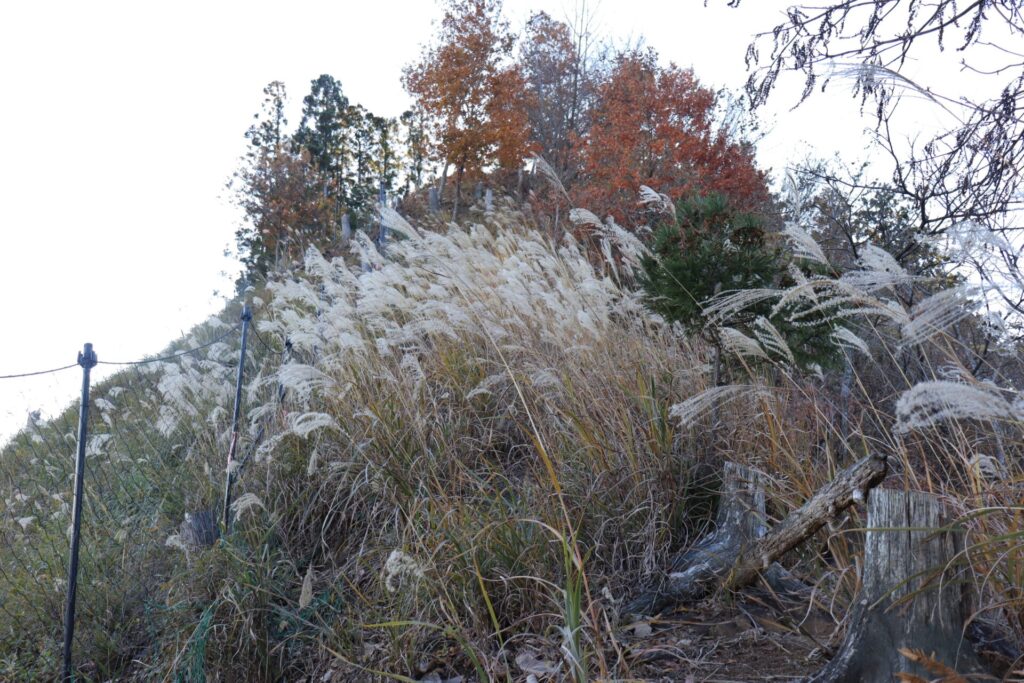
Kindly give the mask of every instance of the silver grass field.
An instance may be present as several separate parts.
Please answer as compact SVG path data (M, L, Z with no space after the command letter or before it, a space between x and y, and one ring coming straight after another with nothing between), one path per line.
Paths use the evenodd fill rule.
M471 214L465 225L411 225L392 211L383 218L399 237L381 254L361 232L345 255L330 260L311 248L302 263L247 293L259 336L245 369L243 461L236 465L233 533L207 549L194 546L180 531L184 515L220 509L238 340L212 345L201 355L129 370L96 386L86 485L86 520L76 659L95 680L296 680L333 671L336 680L415 680L432 669L473 680L518 680L529 667L547 667L566 680L628 679L633 675L618 607L706 530L715 501L707 473L728 459L769 472L772 513L781 518L862 453L883 449L897 465L893 485L938 492L956 509L968 534L964 554L980 597L975 613L1024 637L1024 397L999 375L981 382L965 369L951 328L973 315L978 292L943 289L906 310L890 292L915 283L885 252L868 250L857 269L839 276L799 277L791 288L724 292L705 305L731 369L716 387L714 349L647 311L633 279L645 248L633 234L582 209L572 217L598 248L585 248L567 235L556 242L509 207ZM72 471L66 435L74 432L73 409L16 436L0 457L0 680L52 678L57 671ZM862 521L856 512L789 557L786 564L811 584L836 621L834 643L840 641L847 607L857 593ZM845 399L840 392L841 368L798 369L782 335L764 318L751 336L729 326L733 315L754 301L773 301L794 322L827 315L852 373ZM829 265L813 237L793 222L780 236L799 257ZM207 342L237 319L237 304L177 342L183 348Z

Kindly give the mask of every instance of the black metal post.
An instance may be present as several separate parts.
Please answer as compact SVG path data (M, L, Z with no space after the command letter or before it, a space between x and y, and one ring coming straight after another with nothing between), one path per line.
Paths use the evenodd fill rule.
M90 371L98 362L91 343L85 343L83 351L78 354L78 363L83 369L77 448L75 463L75 484L73 505L71 551L68 574L67 598L64 619L64 629L62 681L69 682L73 680L72 665L72 645L74 630L82 506L85 453L88 430Z
M230 532L230 517L231 491L234 477L233 470L234 459L239 435L239 425L245 358L249 323L253 317L249 307L246 303L242 310L241 318L242 324L241 344L236 381L236 389L232 422L232 435L227 460L223 509L223 520L225 535Z

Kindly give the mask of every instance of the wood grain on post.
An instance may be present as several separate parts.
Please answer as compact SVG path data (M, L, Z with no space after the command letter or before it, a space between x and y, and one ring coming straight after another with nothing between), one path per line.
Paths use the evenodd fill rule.
M726 588L738 588L753 582L759 571L765 570L785 553L803 543L839 513L858 501L864 501L868 490L881 483L887 471L886 460L877 456L867 456L838 474L830 483L820 490L800 508L789 515L739 556L725 584Z
M723 469L723 481L715 532L675 559L664 586L642 592L623 609L628 614L653 614L674 604L698 600L720 587L736 589L752 583L763 572L769 583L790 583L790 578L783 568L773 564L783 555L806 540L853 503L864 500L867 491L880 483L888 472L885 457L871 455L865 457L839 473L800 508L769 530L765 526L764 474L729 462Z
M951 527L940 498L923 492L880 489L872 493L868 508L862 589L856 603L844 642L837 655L812 681L820 683L844 683L891 680L901 673L912 674L929 681L934 677L935 663L931 671L900 652L913 650L957 674L975 674L985 672L971 645L964 637L965 585L959 553L961 530Z

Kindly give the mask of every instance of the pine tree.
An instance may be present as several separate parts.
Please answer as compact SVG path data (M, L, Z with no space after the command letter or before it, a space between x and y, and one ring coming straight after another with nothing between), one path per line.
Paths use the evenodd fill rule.
M311 91L303 100L302 118L294 138L296 144L308 151L312 162L320 173L330 180L343 180L349 161L348 131L350 123L346 120L350 103L343 93L340 82L330 75L324 74L311 82Z
M260 111L253 115L255 122L244 135L255 149L275 149L281 145L285 133L284 130L288 123L284 112L287 100L286 86L280 81L273 81L263 88L264 100Z
M732 292L792 285L789 267L799 265L776 244L767 230L765 219L757 214L741 211L724 195L712 193L705 195L692 195L676 204L676 221L664 225L655 232L651 255L643 260L643 276L641 280L650 307L670 321L681 323L692 334L701 334L717 344L721 333L705 318L704 305L714 297ZM787 319L787 310L773 311L774 300L754 300L728 322L730 326L744 333L755 334L761 318L768 320L783 337L797 363L825 365L834 361L838 350L831 338L833 327L821 317L807 319L797 326Z

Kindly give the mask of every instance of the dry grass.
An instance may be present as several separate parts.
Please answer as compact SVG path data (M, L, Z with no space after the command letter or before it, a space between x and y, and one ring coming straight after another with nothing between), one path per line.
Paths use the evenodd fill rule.
M884 448L904 464L899 475L908 485L942 492L963 512L971 545L967 554L983 596L981 607L1023 634L1022 447L1019 424L1003 424L1000 440L1006 466L996 481L970 454L991 452L992 429L966 419L903 435L893 429L895 392L878 390L875 361L858 361L850 402L840 402L834 379L804 378L777 364L733 365L736 380L757 388L680 424L671 409L711 388L711 354L646 311L629 287L628 263L620 259L598 267L572 242L553 246L519 214L505 211L473 214L479 225L409 232L382 260L365 242L356 245L358 263L309 254L303 268L281 276L253 296L260 336L280 351L287 336L291 351L254 355L246 399L246 448L262 427L264 436L239 476L234 533L210 549L186 554L171 542L184 512L216 506L222 481L231 373L224 362L159 368L139 386L139 402L109 411L125 436L108 441L104 463L148 488L132 509L127 498L107 511L105 519L135 519L139 543L112 535L91 541L98 569L145 594L123 602L133 618L117 636L123 655L111 656L111 602L85 613L76 652L89 677L165 680L295 680L333 670L336 680L417 680L430 672L479 680L521 680L530 667L548 667L570 680L629 679L632 660L617 622L617 605L703 530L713 505L705 471L728 457L772 474L770 497L776 517L799 504L861 450ZM38 511L27 530L16 522L44 491L69 489L66 471L46 480L24 445L5 454L1 535L8 547L47 554L51 581L60 575L65 516ZM19 591L0 614L0 677L53 675L59 622L26 629L38 583L23 560L5 560L0 587ZM819 599L840 620L857 589L858 520L852 518L809 544L788 561L820 588ZM165 459L140 470L129 437ZM32 500L14 500L11 482L33 487Z

